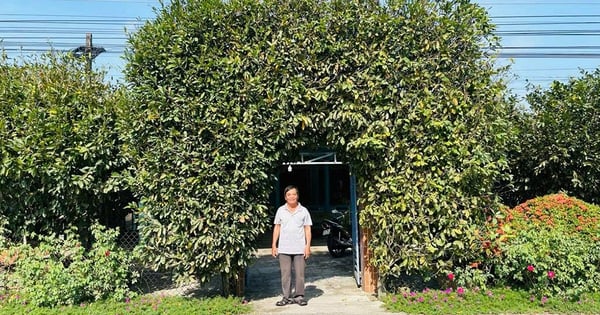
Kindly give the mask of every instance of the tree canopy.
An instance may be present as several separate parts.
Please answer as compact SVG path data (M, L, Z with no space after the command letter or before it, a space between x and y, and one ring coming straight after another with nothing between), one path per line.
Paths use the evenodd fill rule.
M528 111L523 111L519 117L518 124L519 134L513 147L518 149L511 156L511 173L513 177L514 188L513 199L519 203L531 198L561 191L589 202L598 203L600 199L600 69L593 72L582 72L580 77L574 77L565 83L554 81L548 89L535 88L526 96L530 107Z

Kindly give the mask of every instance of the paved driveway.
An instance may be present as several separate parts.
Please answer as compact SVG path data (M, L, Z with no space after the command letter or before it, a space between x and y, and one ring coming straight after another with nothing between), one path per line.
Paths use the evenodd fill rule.
M270 255L270 249L258 249L257 260L249 267L246 282L246 295L257 314L386 314L381 302L375 297L362 291L355 283L352 268L352 258L350 254L340 258L333 258L328 254L326 246L312 246L312 255L307 262L305 275L307 307L294 304L279 307L274 304L281 299L280 277L278 260Z

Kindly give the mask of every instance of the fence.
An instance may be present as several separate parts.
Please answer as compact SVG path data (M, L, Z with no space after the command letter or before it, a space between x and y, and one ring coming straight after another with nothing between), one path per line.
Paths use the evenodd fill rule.
M142 294L148 294L146 293L165 295L194 296L213 295L220 294L224 288L220 277L216 277L208 283L202 285L196 281L185 283L177 283L173 281L173 272L166 270L162 270L156 271L149 268L138 263L134 264L133 271L139 275L137 282L133 286L133 290ZM138 232L134 230L122 232L119 241L119 245L126 250L132 251L139 242L139 236Z

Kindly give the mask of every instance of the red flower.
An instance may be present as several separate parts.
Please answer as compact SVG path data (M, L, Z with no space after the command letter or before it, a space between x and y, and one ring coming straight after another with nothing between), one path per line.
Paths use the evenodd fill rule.
M555 278L555 272L553 271L548 271L547 274L548 278L552 280L553 279Z
M110 255L110 251L108 250L106 250L105 253L105 257L108 257Z
M454 279L454 274L453 273L449 273L447 276L450 281L453 281Z
M529 272L533 272L535 269L533 265L528 265L527 269Z

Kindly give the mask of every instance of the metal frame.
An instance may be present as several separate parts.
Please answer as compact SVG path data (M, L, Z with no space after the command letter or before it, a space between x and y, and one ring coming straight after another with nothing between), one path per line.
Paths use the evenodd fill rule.
M300 152L300 161L294 162L284 162L283 165L340 165L345 163L337 160L336 152Z

